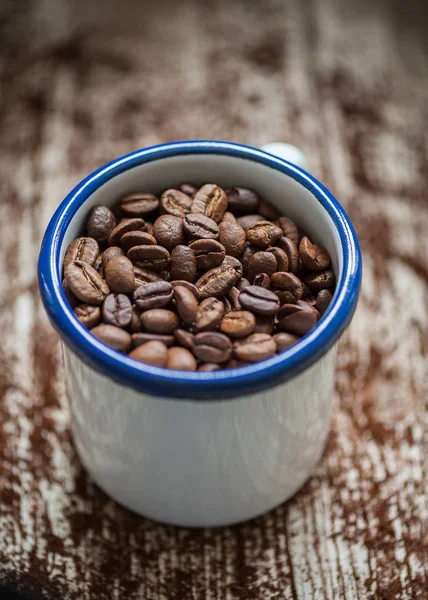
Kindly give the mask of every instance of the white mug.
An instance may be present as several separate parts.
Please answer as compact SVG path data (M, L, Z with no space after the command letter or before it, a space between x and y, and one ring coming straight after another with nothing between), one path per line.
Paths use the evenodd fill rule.
M182 526L219 526L247 520L270 510L294 494L309 477L322 452L329 427L332 406L336 344L356 309L361 280L361 257L355 232L341 205L315 178L291 163L255 148L225 142L196 141L171 143L140 150L117 159L87 177L65 199L52 218L45 234L39 258L39 281L42 298L52 324L61 336L75 445L83 463L95 482L118 502L132 510L153 519ZM338 284L331 304L316 326L294 346L268 360L235 369L212 372L188 372L172 371L137 362L103 344L79 323L65 297L61 285L62 261L68 244L81 233L90 208L97 204L113 205L124 194L139 190L157 193L187 180L197 185L212 181L225 188L237 185L252 188L292 219L330 254Z

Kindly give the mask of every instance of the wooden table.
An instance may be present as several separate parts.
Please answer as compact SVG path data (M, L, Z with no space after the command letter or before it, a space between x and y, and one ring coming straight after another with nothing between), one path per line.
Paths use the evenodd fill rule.
M2 334L0 349L0 578L4 585L34 598L129 600L339 599L414 600L428 598L427 533L427 395L428 313L428 77L427 14L422 2L340 0L184 1L111 2L51 0L16 3L10 0L0 6L1 83L0 148L0 330ZM97 489L82 469L71 442L59 343L43 312L37 292L36 261L43 230L60 200L84 175L117 155L161 141L213 137L260 146L277 139L297 144L307 155L310 170L331 188L353 219L364 253L364 284L358 312L340 347L337 375L339 405L325 454L313 477L291 501L264 517L238 527L207 531L192 531L157 525L125 511Z

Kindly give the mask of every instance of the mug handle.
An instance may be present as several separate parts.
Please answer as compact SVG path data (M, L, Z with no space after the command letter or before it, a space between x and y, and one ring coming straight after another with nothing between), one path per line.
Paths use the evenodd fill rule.
M307 162L305 156L301 150L295 146L287 143L279 142L271 142L261 147L261 150L283 159L301 168L306 169Z

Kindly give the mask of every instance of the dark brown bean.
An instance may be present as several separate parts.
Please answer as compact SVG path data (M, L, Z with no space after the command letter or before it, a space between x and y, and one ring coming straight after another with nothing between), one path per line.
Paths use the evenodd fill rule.
M213 297L209 297L202 301L197 310L197 316L194 325L194 329L196 332L209 331L215 330L219 324L223 316L225 311L223 302Z
M197 269L210 269L220 265L223 261L226 254L225 248L219 241L212 239L199 239L190 243L190 247L194 253Z
M239 338L246 337L254 332L255 326L255 317L250 311L237 311L235 312L231 312L224 316L220 324L220 331L232 338Z
M118 256L124 256L124 253L122 249L116 246L112 246L110 247L109 247L102 253L101 258L103 267L105 268L108 262L112 259Z
M183 228L185 232L191 240L200 239L218 239L218 225L214 220L202 214L198 214L190 213L183 218Z
M196 261L194 253L190 247L182 245L179 245L172 250L170 267L172 280L184 280L189 282L193 282L196 276Z
M193 345L194 335L190 332L186 330L182 329L176 329L173 334L176 343L190 350L193 350Z
M127 254L128 258L137 266L141 268L156 272L161 272L168 269L170 261L170 255L167 249L159 245L144 245L140 246L135 246L130 249Z
M101 205L96 205L91 209L86 226L87 230L88 236L95 239L100 245L105 246L107 243L109 235L116 225L116 219L112 211L107 206Z
M222 222L235 223L237 222L235 217L231 212L227 211L226 211L223 217Z
M193 199L191 210L192 213L200 213L212 219L217 223L221 221L227 208L228 202L226 194L222 188L214 184L206 184L198 190Z
M137 347L130 352L129 357L137 361L159 367L165 367L167 362L167 352L168 350L166 345L160 341L150 341Z
M223 222L219 223L219 240L226 250L226 254L235 257L240 257L244 250L246 242L246 234L243 228L237 223Z
M144 329L148 332L153 333L172 334L179 325L179 319L176 313L175 313L170 310L154 308L142 313L141 318L141 322Z
M192 205L192 198L186 194L179 190L173 189L169 189L162 193L160 201L162 212L170 214L182 218L189 213Z
M174 339L173 335L158 334L138 332L131 335L132 340L132 347L135 348L141 345L151 341L158 341L164 343L167 347L171 347L174 343Z
M318 294L316 300L315 308L317 309L321 316L325 313L332 299L332 293L327 289L323 289L318 292Z
M271 284L270 277L265 273L259 273L254 277L253 281L253 285L254 285L265 288L265 289L270 290L271 286Z
M281 249L286 253L288 260L288 270L294 274L298 273L299 267L299 254L298 249L294 241L287 237L284 236L280 238L278 243Z
M253 225L258 222L261 222L265 220L260 214L249 214L251 215L247 215L240 217L238 217L235 221L243 227L244 231L247 231L249 227Z
M154 282L146 283L137 288L133 293L133 300L136 306L141 310L149 310L155 308L165 308L171 301L173 297L173 289L170 283L165 281L156 281Z
M250 282L244 277L242 277L236 285L237 289L240 291L244 289L246 287L250 285Z
M135 279L136 285L135 283L134 289L136 289L145 283L153 282L157 281L161 281L162 279L159 275L150 270L137 267L134 265L133 269L134 271ZM137 286L137 281L139 283Z
M261 215L268 221L273 221L281 216L277 208L270 203L264 200L262 200L258 211L260 215Z
M309 289L313 292L317 292L323 289L330 289L334 288L335 284L335 276L332 270L327 270L327 271L315 273L304 277L304 282Z
M164 247L171 252L176 246L184 244L185 240L183 229L183 219L173 215L167 214L159 217L155 222L153 226L153 235L156 239L158 244Z
M191 291L194 296L199 303L200 296L199 298L199 293L195 285L185 280L175 280L171 282L172 287L174 288L178 286L182 286Z
M108 246L119 246L121 238L124 234L130 231L144 230L145 225L145 221L140 218L132 218L128 219L123 219L111 232L108 238Z
M253 246L247 242L246 246L240 259L242 266L243 270L243 274L248 277L248 274L249 264L253 255L258 252L260 251L260 249Z
M239 289L234 286L228 291L227 297L230 303L231 307L233 311L237 311L241 310L241 306L239 301L240 291Z
M131 335L126 331L113 325L105 324L101 324L90 330L92 334L105 344L120 352L125 353L129 351L131 344Z
M133 334L138 333L141 331L141 323L140 319L141 311L134 305L132 305L132 313L131 322L129 328L129 329Z
M154 236L144 231L132 231L126 233L121 237L120 242L122 248L127 252L131 248L135 246L146 245L156 245L157 241Z
M64 259L64 272L71 263L76 261L80 261L92 266L94 265L99 253L99 247L98 243L95 239L88 237L79 237L72 242L68 247Z
M268 221L260 221L249 227L246 233L248 241L254 246L261 248L267 248L274 245L280 238L283 234L281 229Z
M276 345L274 340L271 335L263 333L254 333L248 337L235 342L233 349L234 354L237 359L249 362L257 362L272 357L276 352Z
M303 288L302 283L298 277L291 273L285 272L277 272L271 276L271 283L273 291L277 294L280 299L281 304L294 303L301 299L303 292Z
M117 256L108 261L105 270L105 279L111 291L120 294L130 294L134 291L135 279L134 268L130 260L124 256Z
M241 261L234 257L227 255L226 255L224 260L222 264L222 266L229 268L233 268L236 272L238 279L239 280L243 275L243 269Z
M250 283L254 283L254 279L257 275L261 274L265 274L270 277L274 273L277 271L277 262L276 258L273 253L262 251L260 251L253 254L249 262L248 269L248 278Z
M299 232L297 227L293 220L284 216L282 216L277 219L275 223L282 229L284 236L290 239L296 246L299 242Z
M132 193L123 198L120 203L120 208L123 215L130 218L143 217L155 211L159 206L159 199L151 193Z
M99 306L95 306L86 304L80 304L74 308L74 312L79 321L86 327L89 329L91 329L99 324L101 319L101 312Z
M299 255L303 264L307 269L318 272L323 271L329 267L330 263L330 257L327 251L316 244L311 243L308 237L304 236L301 240L299 246Z
M274 255L276 259L277 266L275 271L288 271L288 257L285 251L278 247L270 247L265 251Z
M198 369L199 372L213 372L221 369L221 367L219 364L213 363L203 363Z
M102 303L105 298L110 292L108 285L101 277L95 269L88 264L82 261L75 261L67 266L65 270L65 278L68 286L72 293L83 303L98 305Z
M228 369L228 370L242 367L251 364L248 362L235 359L231 359L224 365L223 366L224 369Z
M296 304L284 304L279 310L277 316L277 327L281 330L300 336L303 336L315 326L317 322L319 314L317 310L308 303L300 299Z
M183 347L179 347L175 346L168 349L167 356L167 360L166 367L173 370L194 371L197 369L197 363L194 357L190 351Z
M279 307L279 301L277 296L272 292L261 287L252 285L245 288L240 293L239 300L242 307L256 314L267 316L274 315L277 311Z
M280 332L272 336L276 344L278 353L284 351L299 341L300 337L284 332Z
M255 315L255 326L254 333L258 333L271 334L274 332L275 325L273 316L269 316Z
M196 357L203 362L220 363L226 362L231 357L232 351L232 344L229 338L222 333L214 332L203 332L197 334L194 338L193 352Z
M94 266L95 270L104 278L104 266L102 260L102 254L100 254L97 258L93 266Z
M183 286L175 286L173 290L176 307L178 313L180 317L185 324L190 326L195 322L198 308L198 303L192 292Z
M131 302L125 294L109 294L104 301L102 307L102 317L104 323L117 326L117 327L126 328L130 325L132 318L132 311Z
M200 298L203 299L213 296L218 298L226 295L239 279L239 274L233 266L228 266L223 260L223 264L206 272L195 284L199 292Z
M198 189L194 184L190 183L184 183L179 186L179 190L185 194L191 197L195 195L198 190Z
M251 189L239 187L233 187L226 190L228 201L230 211L235 215L240 216L257 213L261 202L257 193Z

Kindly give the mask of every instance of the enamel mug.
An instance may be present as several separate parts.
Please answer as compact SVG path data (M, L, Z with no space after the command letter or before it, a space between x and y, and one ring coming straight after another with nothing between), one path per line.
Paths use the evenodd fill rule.
M361 257L354 229L340 204L320 182L297 166L268 152L232 143L212 141L185 141L146 148L117 159L88 176L65 198L48 225L41 248L38 271L42 299L50 319L62 340L73 436L77 451L90 476L104 491L127 508L155 520L183 526L219 526L243 521L264 513L291 497L309 477L324 448L332 410L336 343L350 321L356 307L361 281ZM317 243L329 250L338 285L331 304L314 329L291 348L265 361L234 369L212 372L185 372L168 370L137 362L103 344L79 323L61 288L62 263L68 243L81 234L90 209L97 204L112 205L127 193L146 190L156 194L187 181L200 185L211 181L225 188L237 186L252 188L298 224Z

